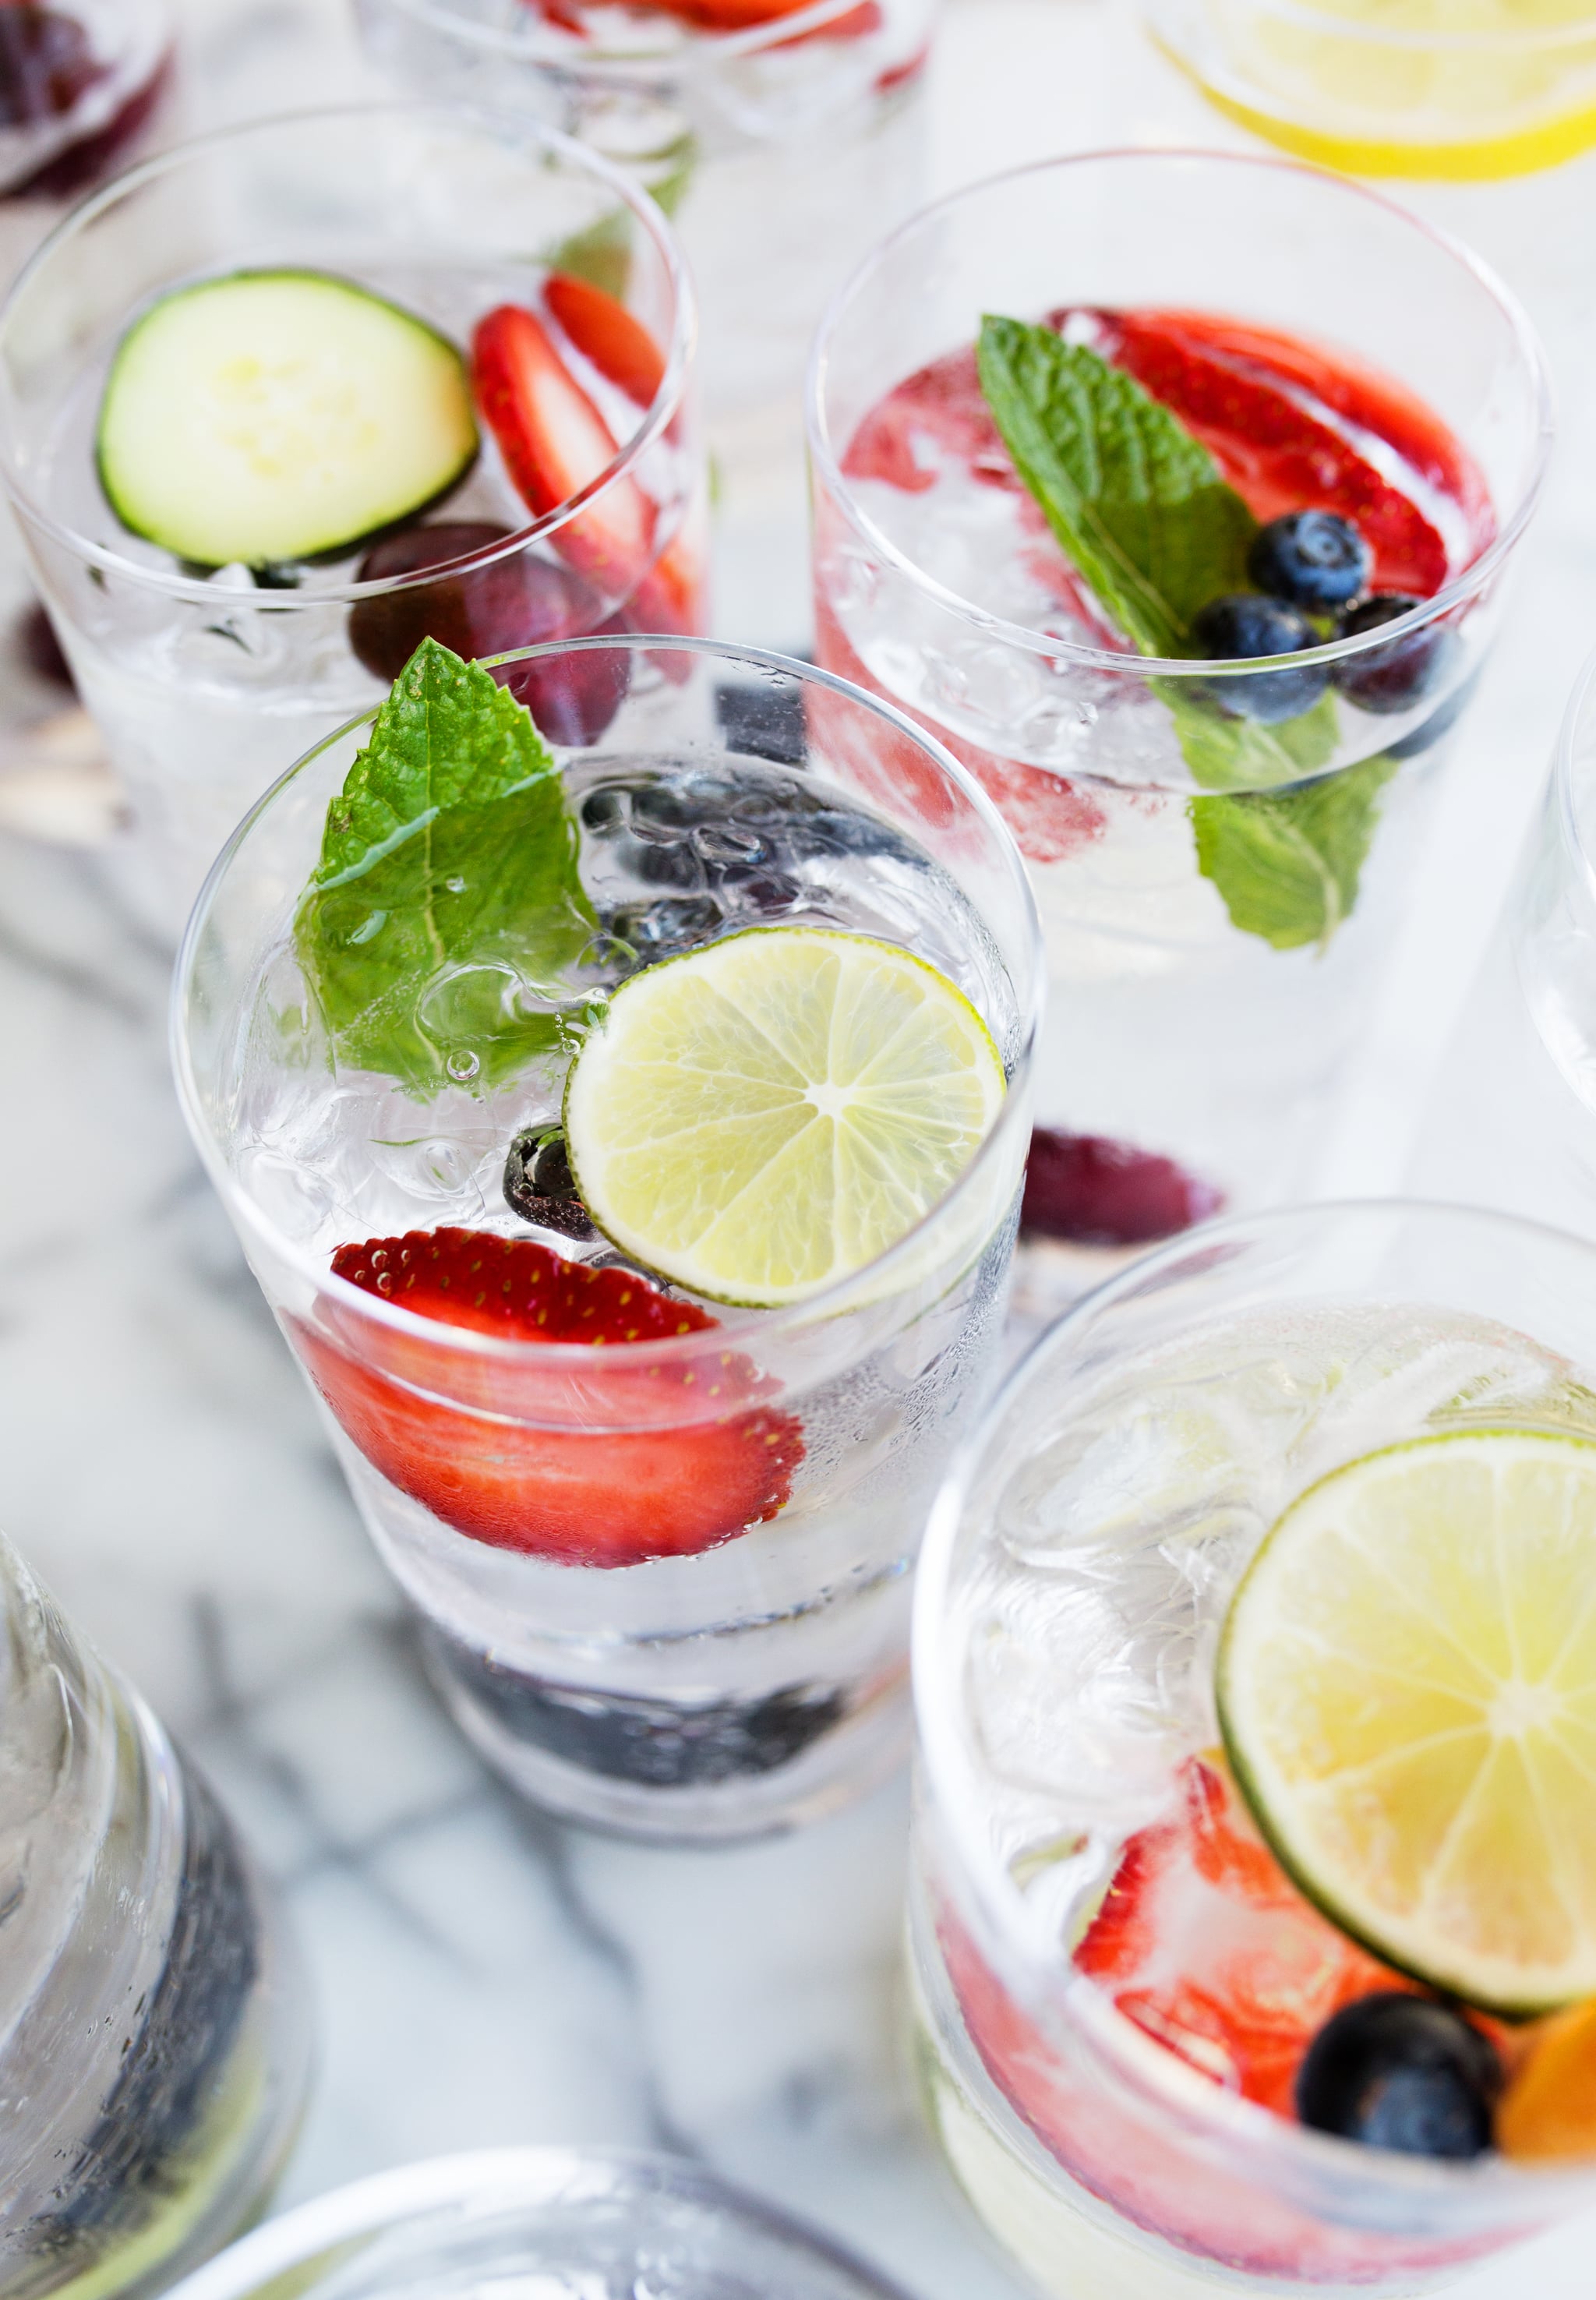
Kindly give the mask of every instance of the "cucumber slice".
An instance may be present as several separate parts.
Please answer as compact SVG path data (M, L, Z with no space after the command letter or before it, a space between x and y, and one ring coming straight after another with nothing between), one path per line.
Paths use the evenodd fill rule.
M204 567L307 559L351 550L376 532L414 514L456 486L477 455L478 439L465 364L457 348L420 318L347 280L315 271L243 271L173 291L137 318L118 346L101 404L96 448L101 484L116 517L132 532Z

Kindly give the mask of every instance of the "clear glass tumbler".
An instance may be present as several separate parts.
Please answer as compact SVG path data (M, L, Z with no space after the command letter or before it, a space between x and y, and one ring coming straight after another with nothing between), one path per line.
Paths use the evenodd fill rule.
M403 82L518 110L578 138L630 172L669 212L690 261L703 313L702 384L717 476L717 626L737 641L798 649L808 632L809 604L803 576L802 373L807 344L838 280L923 196L924 80L936 0L810 0L799 7L747 0L685 0L624 7L571 0L357 0L370 54Z
M1407 1184L1427 1196L1501 1208L1596 1235L1596 661L1587 664L1575 687L1561 729L1545 796L1501 915L1437 1068L1407 1174Z
M0 2292L15 2300L156 2293L257 2215L278 2177L296 2125L306 2081L309 2037L299 1971L278 1931L276 1914L225 1815L138 1697L80 1643L8 1545L0 1540L0 1680L4 1754L0 1771L0 1891L6 1932L0 2093L4 2104L6 2182L0 2214Z
M1301 1196L1405 905L1427 796L1496 625L1503 573L1535 502L1550 442L1548 391L1539 349L1511 298L1459 247L1360 188L1288 163L1195 153L1118 151L1028 167L954 195L899 230L839 294L818 338L809 377L819 661L898 703L946 743L994 796L1027 858L1044 927L1052 995L1037 1083L1038 1120L1056 1138L1035 1168L1027 1218L1073 1252L1148 1242L1209 1212ZM1306 503L1350 507L1337 471L1351 444L1365 504L1382 499L1432 562L1375 587L1413 599L1400 619L1262 662L1137 655L1093 608L1018 477L981 394L971 348L985 312L1085 329L1221 449L1259 520ZM1300 680L1283 705L1266 682Z
M898 2290L820 2236L686 2162L642 2153L596 2149L520 2148L483 2152L399 2168L352 2185L276 2218L179 2286L178 2300L263 2300L287 2289L310 2300L478 2300L512 2289L544 2300L641 2300L644 2294L694 2300L903 2300Z
M175 939L215 852L289 756L376 699L426 629L468 655L604 627L700 628L704 471L686 394L695 321L679 254L657 208L593 153L534 128L450 104L406 104L306 113L235 127L148 161L84 202L27 268L0 314L0 461L37 583L86 704L99 724L131 811L123 874L152 926ZM463 347L482 315L506 302L534 308L553 271L587 279L596 262L658 353L658 380L644 405L617 391L596 404L617 438L612 459L572 496L535 518L481 424L483 450L445 505L331 559L204 571L123 529L100 485L94 449L97 411L110 361L129 322L159 295L195 279L254 270L304 269L349 279L411 310ZM628 548L588 549L595 533L629 538Z
M738 1311L711 1302L711 1323L662 1340L532 1344L423 1319L332 1272L339 1246L451 1225L519 1238L548 1207L519 1215L505 1200L506 1145L560 1118L559 1086L536 1063L479 1092L474 1048L451 1048L448 1088L424 1104L374 1074L334 1064L295 954L291 925L320 849L324 817L368 731L362 719L308 755L255 809L220 857L189 929L175 985L174 1059L189 1125L288 1341L330 1411L334 1439L375 1545L424 1620L434 1673L463 1729L524 1794L569 1815L664 1838L735 1837L804 1819L860 1791L899 1762L906 1745L909 1574L943 1461L996 1362L1029 1116L1029 1061L1041 984L1034 908L1014 846L978 787L898 712L804 667L709 645L588 640L510 657L515 679L597 682L616 715L588 744L555 748L599 954L624 944L630 967L753 924L827 922L909 946L959 984L992 1029L1010 1081L994 1128L955 1187L899 1245L856 1275L785 1310ZM753 1523L715 1435L729 1429L775 1447L783 1473ZM419 1027L441 1030L469 985L452 977L417 1007ZM581 971L542 994L578 1021L594 992ZM582 1229L547 1241L562 1259L621 1260ZM727 1381L759 1406L727 1418Z
M1596 145L1596 11L1576 0L1148 0L1147 17L1155 38L1220 110L1252 131L1321 164L1359 174L1453 179L1497 179L1556 164Z
M923 1769L917 1821L910 1947L924 2094L936 2134L976 2212L1043 2290L1064 2300L1162 2300L1215 2292L1417 2292L1596 2199L1596 2162L1406 2154L1301 2123L1289 2107L1305 2047L1340 2004L1401 1981L1309 1907L1246 1819L1219 1743L1215 1654L1234 1591L1267 1534L1300 1496L1347 1463L1422 1439L1596 1438L1596 1251L1550 1229L1459 1208L1367 1202L1226 1221L1148 1255L1050 1329L1015 1371L943 1488L919 1570L913 1660ZM1575 1561L1568 1601L1596 1589L1596 1554ZM1406 1599L1393 1577L1381 1618L1401 1619Z

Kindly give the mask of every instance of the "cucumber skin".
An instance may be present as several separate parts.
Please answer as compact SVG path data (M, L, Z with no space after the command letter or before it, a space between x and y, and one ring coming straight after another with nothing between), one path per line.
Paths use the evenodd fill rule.
M303 281L336 288L395 312L418 331L431 338L467 370L461 349L432 322L341 274L300 266L245 266L162 291L123 331L107 372L96 425L94 460L97 481L118 521L130 533L170 553L170 545L127 515L112 482L104 453L104 417L124 357L138 333L156 312L178 299L237 282L253 280ZM282 557L242 562L253 570L264 566L324 566L365 550L387 536L401 530L448 500L473 472L481 454L481 429L472 404L474 443L457 471L423 501L343 541L286 560ZM185 571L192 569L201 579L230 562L200 560L172 553ZM262 588L289 589L295 587L280 583Z

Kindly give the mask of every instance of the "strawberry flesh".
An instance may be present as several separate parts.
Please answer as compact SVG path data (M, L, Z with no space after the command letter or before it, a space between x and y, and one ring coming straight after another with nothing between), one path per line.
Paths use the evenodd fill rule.
M1201 2071L1289 2119L1294 2115L1293 2084L1301 2058L1323 2021L1355 1997L1413 1985L1360 1949L1309 1904L1287 1877L1251 1821L1224 1764L1216 1755L1190 1758L1181 1771L1179 1807L1172 1817L1135 1832L1126 1842L1104 1900L1076 1951L1075 1963L1110 1995L1122 2013Z
M553 272L544 281L544 302L573 346L605 377L638 405L647 408L657 396L666 373L666 360L650 331L617 299L590 282L568 273Z
M601 477L616 458L617 445L599 409L565 366L542 322L526 308L505 304L479 321L473 336L472 381L478 409L498 446L511 482L530 510L541 518L557 511ZM622 476L613 480L595 502L561 527L551 539L562 556L611 600L622 600L635 588L652 558L655 506L633 479Z
M552 1427L545 1390L528 1391L522 1420L513 1389L495 1388L483 1414L445 1400L464 1378L457 1353L409 1336L374 1338L333 1307L326 1328L301 1325L297 1334L315 1383L346 1434L383 1476L468 1538L556 1562L611 1568L710 1549L775 1516L786 1504L804 1449L799 1421L756 1402L776 1387L740 1354L710 1349L682 1364L628 1365L616 1346L657 1343L714 1330L719 1322L696 1304L671 1299L630 1271L569 1262L535 1241L450 1227L344 1246L333 1254L333 1274L365 1293L452 1328L521 1344L605 1346L599 1404L619 1421L654 1425L599 1429L572 1424Z

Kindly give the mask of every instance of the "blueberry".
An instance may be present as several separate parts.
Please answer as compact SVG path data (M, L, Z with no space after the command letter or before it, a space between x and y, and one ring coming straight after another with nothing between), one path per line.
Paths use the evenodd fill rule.
M596 1235L578 1196L562 1135L545 1128L528 1129L514 1139L508 1153L503 1180L504 1197L513 1213L536 1226L582 1242Z
M1293 606L1251 594L1233 594L1209 602L1193 620L1192 634L1198 654L1216 659L1266 658L1289 655L1320 643L1307 619ZM1209 683L1210 698L1229 714L1273 724L1296 717L1313 706L1326 688L1327 673L1319 664L1253 675L1241 675Z
M1346 520L1326 511L1308 510L1286 514L1262 526L1254 539L1248 560L1248 572L1260 590L1307 611L1327 612L1345 606L1365 590L1372 566L1372 554L1358 529Z
M1491 2146L1492 2110L1503 2079L1500 2062L1491 2041L1457 2012L1434 2000L1404 1993L1381 1992L1356 2000L1334 2014L1316 2035L1299 2069L1295 2089L1297 2111L1303 2123L1373 2146L1426 2156L1462 2159L1476 2156Z
M1394 713L1412 708L1434 684L1455 643L1455 635L1447 628L1432 622L1385 645L1370 648L1337 665L1332 674L1337 688L1358 707L1376 714ZM1416 596L1380 592L1339 618L1338 636L1350 637L1377 629L1426 604Z

